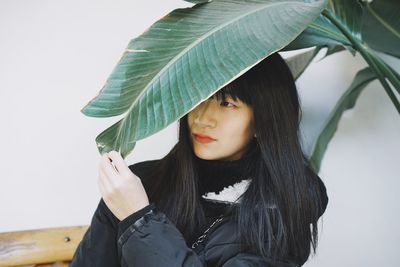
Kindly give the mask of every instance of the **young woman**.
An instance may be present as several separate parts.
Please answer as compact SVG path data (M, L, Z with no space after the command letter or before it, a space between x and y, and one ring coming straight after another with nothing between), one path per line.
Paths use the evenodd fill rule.
M291 72L279 54L275 53L260 62L248 71L194 108L179 121L179 141L163 159L142 162L128 166L116 151L103 154L99 170L99 186L102 197L89 228L77 249L70 266L133 266L137 267L164 266L222 266L226 267L253 266L301 266L307 260L312 248L315 253L318 233L317 220L325 210L328 200L324 184L310 168L299 143L299 125L301 114L298 96Z

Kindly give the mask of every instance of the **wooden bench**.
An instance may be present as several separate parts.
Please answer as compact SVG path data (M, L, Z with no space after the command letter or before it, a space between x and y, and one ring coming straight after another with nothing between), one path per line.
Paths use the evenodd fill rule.
M48 267L63 267L68 266L78 245L89 226L75 226L73 227L51 228L32 230L0 233L0 267L11 266L37 267L35 266Z

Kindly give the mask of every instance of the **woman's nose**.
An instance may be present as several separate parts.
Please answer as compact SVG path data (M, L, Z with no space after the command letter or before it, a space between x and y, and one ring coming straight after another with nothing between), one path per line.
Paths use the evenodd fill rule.
M216 111L214 110L212 100L207 100L205 101L204 101L196 107L195 113L195 117L194 122L200 126L198 127L214 127L215 125L215 120L214 116Z

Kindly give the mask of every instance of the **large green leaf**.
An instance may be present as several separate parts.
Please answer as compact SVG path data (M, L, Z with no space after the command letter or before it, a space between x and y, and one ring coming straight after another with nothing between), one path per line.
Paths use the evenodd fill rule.
M307 29L292 42L283 49L286 50L292 50L306 48L315 46L338 45L344 46L349 49L351 49L351 44L347 38L343 35L341 31L330 22L327 18L322 15L320 15Z
M155 23L144 33L130 42L122 57L97 97L81 110L85 115L95 117L109 117L126 113L126 115L115 124L101 133L96 139L99 151L120 150L124 158L133 148L136 141L146 137L164 128L181 117L212 94L269 55L279 50L295 39L321 12L326 4L324 0L306 2L297 0L279 1L260 1L216 0L211 2L173 11Z
M368 1L364 1L364 6L362 32L363 38L368 45L372 48L399 58L400 56L400 0L377 0L370 3Z
M315 46L336 46L340 45L345 47L354 54L355 52L350 41L336 26L332 24L330 20L321 14L307 29L290 44L288 46L285 50L297 49ZM362 11L361 7L356 0L330 0L326 9L330 10L343 25L357 40L361 40L361 25Z
M370 68L365 68L357 73L353 81L349 87L342 96L336 104L327 121L313 146L311 155L310 160L311 165L316 172L318 172L320 168L321 162L327 148L328 144L332 138L337 129L340 119L345 111L353 108L360 94L367 85L377 77Z

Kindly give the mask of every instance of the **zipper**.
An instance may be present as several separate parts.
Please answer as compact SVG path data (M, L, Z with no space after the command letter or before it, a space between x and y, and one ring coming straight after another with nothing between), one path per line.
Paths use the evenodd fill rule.
M191 248L194 249L201 243L204 241L207 236L207 235L209 232L209 230L219 222L223 220L223 214L222 214L212 223L196 241L192 244Z

